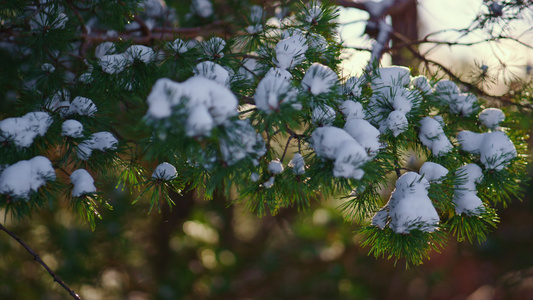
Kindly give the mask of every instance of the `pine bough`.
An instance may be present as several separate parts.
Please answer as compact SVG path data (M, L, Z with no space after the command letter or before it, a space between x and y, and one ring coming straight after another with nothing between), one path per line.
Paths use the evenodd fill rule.
M251 6L247 33L228 42L218 37L199 42L176 39L153 47L107 42L99 44L73 77L65 66L45 55L30 64L42 66L36 78L28 77L18 96L22 99L34 98L31 112L0 121L1 162L0 185L0 206L22 216L62 194L91 221L106 198L94 185L110 179L132 189L141 188L139 199L150 198L151 207L159 207L162 198L172 205L168 189L202 188L209 198L215 190L228 191L234 186L239 192L238 199L260 215L276 212L290 206L304 209L310 206L310 199L318 195L340 197L347 195L341 208L349 220L372 223L359 231L375 255L406 259L407 264L420 264L430 251L441 249L448 235L481 241L498 220L493 206L519 195L524 175L524 142L499 108L484 108L475 95L463 92L454 82L412 75L408 67L370 67L359 77L339 78L339 56L341 48L335 38L335 6L300 6L299 13L265 21L261 6ZM32 19L30 30L41 32L45 39L71 28L72 11L59 6L42 5ZM214 14L210 1L193 1L193 11L204 17ZM390 180L395 177L395 188L386 204L381 204L380 191ZM8 50L18 55L24 51L50 53L39 44L31 44L26 50L14 45ZM49 89L45 79L55 74L62 88ZM426 162L420 166L409 162L409 156ZM140 162L150 162L155 170L145 170ZM56 55L68 55L68 51L58 47ZM135 118L124 118L124 108ZM57 171L70 176L56 176Z

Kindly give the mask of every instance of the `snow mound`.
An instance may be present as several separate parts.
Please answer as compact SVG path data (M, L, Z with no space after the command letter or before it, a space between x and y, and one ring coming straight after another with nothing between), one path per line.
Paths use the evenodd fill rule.
M74 170L70 176L71 183L74 185L72 192L72 197L79 197L88 194L92 194L96 193L96 188L94 184L94 180L87 170L83 169Z
M37 156L29 160L23 160L11 165L4 169L0 175L0 193L8 195L15 198L28 199L30 198L31 194L35 192L48 181L55 180L56 177L54 169L49 159L42 156Z
M0 121L0 142L13 142L14 145L21 148L25 148L29 147L37 136L44 136L50 126L53 122L53 118L45 112L30 112L21 117L9 118Z
M507 166L513 158L517 157L517 152L515 146L509 138L504 132L500 131L481 133L476 133L469 131L462 131L458 133L457 139L463 150L471 153L480 155L480 159L486 169L492 169L497 171L501 170Z
M73 120L67 120L63 122L62 127L62 134L60 135L75 138L79 138L83 136L83 126L79 121Z
M395 233L408 234L412 230L416 229L427 232L432 232L437 228L439 221L439 216L428 195L429 182L420 175L414 172L407 172L400 177L396 183L396 187L391 196L388 202L372 219L372 224L383 229L387 224Z
M103 152L110 150L114 150L117 148L118 140L109 132L98 132L91 135L89 139L85 140L78 144L77 151L77 155L79 159L84 160L88 160L94 150L99 150Z
M177 174L177 170L176 169L172 164L166 162L162 162L164 163L159 164L154 171L151 177L152 179L171 180L175 178Z
M420 122L420 129L419 138L423 145L427 147L431 150L433 155L438 156L436 157L442 156L450 152L453 147L451 143L444 133L441 123L435 119L430 117L424 117Z
M185 131L188 136L209 136L211 131L214 127L222 124L231 117L237 115L237 109L238 101L234 94L226 87L210 79L198 76L194 76L181 83L175 82L167 78L163 78L156 81L147 99L148 109L146 116L149 119L164 119L170 117L175 108L187 116L185 123Z
M313 95L317 95L329 92L333 86L337 83L338 79L337 74L327 66L317 63L313 63L308 70L307 70L301 83L304 89L310 91Z
M455 206L455 210L456 214L465 214L470 216L474 215L478 215L484 212L485 208L481 200L477 195L476 185L480 183L483 178L483 174L481 168L475 164L469 164L459 168L456 173L460 178L460 183L456 184L455 187L453 202Z
M502 110L495 108L487 108L482 111L479 116L479 119L483 125L492 130L494 130L498 128L499 124L505 120L505 115Z

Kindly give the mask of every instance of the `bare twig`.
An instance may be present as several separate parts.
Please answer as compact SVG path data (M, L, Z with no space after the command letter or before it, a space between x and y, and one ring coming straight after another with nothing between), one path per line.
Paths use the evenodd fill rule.
M1 224L0 225L0 230L4 231L14 239L21 245L26 249L26 251L32 255L35 261L42 265L58 284L60 284L65 290L69 292L69 293L73 299L81 300L80 296L73 291L58 275L54 273L48 265L23 241L16 235Z

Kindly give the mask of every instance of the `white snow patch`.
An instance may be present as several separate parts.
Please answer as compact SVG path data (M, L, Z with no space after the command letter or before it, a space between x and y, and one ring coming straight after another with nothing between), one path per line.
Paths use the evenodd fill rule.
M303 156L299 153L295 153L291 161L289 162L288 166L292 168L295 175L301 175L305 173L305 162Z
M131 64L136 60L142 61L143 63L147 64L155 60L155 53L152 48L146 46L140 45L131 45L124 53L124 54L129 64Z
M9 141L13 142L18 147L25 148L29 147L37 136L44 136L48 130L49 126L53 123L53 119L45 112L31 112L21 117L9 118L0 121L0 142Z
M290 69L304 61L305 57L304 53L305 54L308 49L306 38L300 33L296 31L294 31L291 36L278 42L275 47L276 56L273 60L273 63L277 66L282 69Z
M102 70L106 73L110 74L114 74L122 72L126 67L128 63L128 60L124 54L109 54L101 57L98 63L102 68Z
M346 121L353 119L364 119L366 116L363 107L361 103L349 100L346 100L341 104L339 108L341 112L345 117Z
M492 130L497 129L500 123L504 121L505 119L505 115L502 110L495 108L487 108L482 111L479 116L479 119L483 125Z
M486 169L493 169L497 171L501 170L507 166L513 158L517 157L517 152L515 146L509 138L504 132L500 131L481 133L476 133L468 131L462 131L458 133L457 139L463 150L471 153L480 155L480 159Z
M210 61L205 61L200 63L195 67L193 71L195 75L210 79L218 83L229 87L230 79L230 74L227 69L226 69L220 65Z
M294 103L296 99L297 94L296 90L292 87L289 80L284 77L287 75L285 70L276 69L272 68L259 83L254 96L254 100L258 109L262 110L269 113L276 111L280 108L281 103Z
M392 66L390 67L382 67L377 70L377 77L372 78L371 85L373 90L379 89L383 87L398 86L408 87L411 79L410 76L410 72L409 68L401 66Z
M378 152L381 147L379 140L380 133L379 130L372 125L367 121L363 119L350 119L345 123L344 130L350 134L367 152L370 157L374 157Z
M340 128L327 126L329 127L319 127L313 132L311 138L313 147L317 156L324 158L334 160L333 176L338 177L361 179L365 172L360 167L370 159L365 149L347 132Z
M78 96L73 99L69 106L68 110L66 114L68 115L77 114L82 116L86 116L93 117L96 112L97 112L97 108L93 101L91 99L84 97Z
M70 176L71 183L74 185L72 192L72 197L79 197L84 195L96 193L96 188L94 184L94 180L87 170L83 169L74 170Z
M447 175L449 171L446 168L439 164L432 162L426 162L421 166L419 174L424 176L424 178L430 182L440 183L442 178Z
M282 170L284 169L282 164L279 160L274 160L269 163L268 168L269 171L274 174L278 174L284 171Z
M78 138L83 136L83 124L76 120L67 120L63 122L62 127L62 136L66 136L74 138Z
M432 152L432 154L438 157L446 154L450 152L453 147L451 143L444 133L441 123L434 119L430 117L424 117L420 122L421 125L420 128L419 138L423 145L429 148Z
M46 181L55 180L56 177L54 169L49 159L42 156L37 156L29 160L23 160L7 167L0 173L0 193L9 195L15 198L29 199L32 193L36 192Z
M337 74L327 66L317 63L313 63L308 70L307 70L301 83L303 88L309 91L314 95L318 95L324 93L328 93L338 80Z
M162 162L164 163L159 164L154 171L151 177L152 179L171 180L175 178L176 178L177 172L176 168L171 164L166 162Z
M114 150L117 148L118 140L109 132L98 132L91 135L89 139L85 140L78 144L77 151L77 156L82 160L88 160L94 150L99 150L103 152L110 150Z
M116 50L115 44L112 42L107 41L98 45L95 49L95 57L100 59L104 56L106 55L113 54Z
M456 214L465 214L470 216L474 215L478 215L483 212L484 212L485 208L481 200L477 195L476 185L482 181L483 175L481 168L475 164L469 164L459 168L455 173L462 179L460 183L455 186L454 196L453 201L455 205L455 210Z
M400 177L396 183L396 187L391 196L386 206L377 213L371 223L383 229L387 223L388 217L390 217L389 227L396 233L407 234L412 230L417 229L427 232L432 232L437 228L439 221L439 216L428 195L429 182L420 175L414 172L407 172Z
M212 128L222 124L230 117L237 115L237 109L238 101L234 94L226 87L212 80L198 76L194 76L181 83L175 82L167 78L163 78L156 81L147 99L148 106L147 117L154 119L163 119L171 116L173 108L177 107L181 108L188 117L185 125L186 132L188 136L208 136Z

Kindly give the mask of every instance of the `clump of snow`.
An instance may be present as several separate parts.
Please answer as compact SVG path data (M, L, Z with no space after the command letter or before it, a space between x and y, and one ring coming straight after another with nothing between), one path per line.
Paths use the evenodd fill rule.
M128 61L127 57L123 54L109 54L101 57L98 63L102 68L103 71L108 74L114 74L122 72L126 67L129 61Z
M328 126L329 127L319 127L313 132L311 138L313 147L317 156L324 158L334 160L333 176L338 177L361 179L365 172L360 167L370 159L368 154L361 144L360 144L347 132L340 128Z
M493 130L497 129L500 123L505 120L505 115L502 110L495 108L487 108L482 111L479 116L479 119L483 125L492 130Z
M372 224L378 226L383 229L387 224L389 218L388 226L396 233L407 234L412 230L416 229L427 232L432 232L437 228L439 221L439 216L428 195L429 182L420 175L415 172L407 172L400 177L396 183L396 187L385 207L381 210L373 217Z
M195 67L193 71L195 75L207 78L212 80L222 85L229 86L230 80L230 74L227 69L213 62L209 61L205 61L200 63Z
M174 107L180 109L184 114L188 116L185 125L185 131L188 136L208 136L212 128L222 124L230 117L237 115L237 109L238 101L234 94L226 87L212 80L198 76L194 76L181 83L175 82L167 78L163 78L156 81L147 99L148 106L147 117L150 119L162 119L170 117Z
M451 113L458 114L464 116L470 116L476 109L475 105L477 104L477 99L475 95L466 93L460 93L455 99L455 100L449 103Z
M55 71L55 67L52 64L48 63L44 63L41 67L41 69L42 71L51 73Z
M471 153L480 155L480 161L482 162L486 169L492 169L497 171L501 170L507 166L513 158L517 157L517 152L515 146L509 138L504 132L500 131L481 133L476 133L468 131L462 131L458 133L457 139L463 150Z
M305 10L305 21L309 23L314 23L318 21L322 18L323 12L321 8L321 7L315 5L310 8Z
M384 133L388 130L392 132L395 137L407 130L408 126L408 120L405 114L401 111L393 110L388 116L385 120L380 126L379 131Z
M312 113L312 121L315 125L319 125L324 126L332 125L335 119L336 115L335 109L327 105L322 105L324 106L319 106L314 109Z
M464 116L469 116L476 110L477 98L472 94L466 93L462 93L458 87L454 82L447 80L440 80L435 86L435 94L440 98L442 102L448 104L451 112L454 114L458 114Z
M430 85L428 80L424 75L421 75L411 78L411 85L415 88L417 89L424 94L432 94L433 92L431 85Z
M171 180L175 178L177 174L177 170L176 169L172 164L165 162L163 162L157 166L152 175L152 179Z
M353 77L348 78L343 85L343 90L344 94L349 95L351 95L355 97L360 97L362 92L363 79L356 76L351 76Z
M296 31L294 31L289 37L282 40L277 43L275 47L276 57L273 59L273 63L278 67L282 69L290 69L304 61L305 57L304 53L305 54L308 49L307 41L304 35Z
M258 24L254 25L250 25L246 27L246 31L251 34L255 34L260 32L263 31L263 26L261 24Z
M300 153L296 153L292 159L289 163L288 166L292 168L295 175L301 175L305 173L305 162L303 157Z
M432 162L425 162L421 167L419 172L424 178L430 182L434 182L439 183L442 178L447 175L449 171L446 168L439 164Z
M62 136L66 136L74 138L78 138L83 136L83 126L79 121L73 120L67 120L63 122L62 127Z
M91 135L89 139L85 140L78 144L77 151L77 156L82 160L88 160L94 150L99 150L103 152L110 150L114 150L117 148L118 140L109 132L98 132Z
M193 0L191 6L192 11L199 16L203 18L207 18L214 14L212 3L208 0Z
M175 53L177 54L181 54L187 52L188 50L187 44L182 40L178 38L179 39L174 40L173 42L169 43L168 47Z
M70 105L70 93L66 90L59 90L53 94L52 97L46 100L45 108L51 111L58 112L62 117L66 115L67 112Z
M461 92L459 88L453 81L447 80L440 80L435 86L435 93L439 94L443 99L444 101L448 103L452 102L454 98L460 94Z
M260 175L256 172L252 172L251 177L250 175L250 179L252 182L256 182L260 179Z
M96 112L97 112L97 108L93 101L91 99L79 96L75 97L69 105L68 112L67 110L67 115L77 114L82 116L86 116L93 117Z
M350 119L345 123L344 130L350 134L367 152L370 157L374 157L377 153L381 147L379 140L380 133L379 130L372 125L367 121L363 119L355 119Z
M220 58L224 57L224 55L223 51L226 44L226 43L222 38L218 37L214 37L205 42L200 44L205 54L214 58Z
M21 117L9 118L0 121L0 142L11 141L18 147L25 148L29 147L37 136L44 136L50 126L53 122L53 118L45 112L31 112Z
M341 112L345 117L346 121L353 119L364 119L366 116L365 112L361 103L349 100L346 100L341 104L339 108Z
M433 155L437 156L441 156L451 151L453 147L451 143L444 133L442 126L438 121L433 118L429 117L424 117L420 122L421 125L420 128L419 138L423 145L427 147L431 150Z
M411 79L410 76L410 72L409 68L401 66L393 66L389 67L382 67L377 70L377 76L372 79L371 84L373 90L379 89L383 87L396 86L400 86L407 87L409 84Z
M42 156L37 156L29 160L23 160L7 167L0 173L0 193L9 195L15 198L29 199L32 193L36 192L46 181L55 180L56 177L54 169L49 159Z
M142 61L143 63L147 64L151 62L155 59L155 53L152 48L146 46L140 45L131 45L124 53L126 58L129 64L131 64L136 60Z
M98 45L95 49L95 57L99 59L106 55L112 54L116 51L116 47L114 43L112 42L107 41Z
M279 160L274 160L269 163L268 168L269 171L274 174L278 174L284 171L282 170L284 169L282 164Z
M259 83L253 97L258 109L262 110L269 113L273 111L277 111L282 103L289 103L293 104L295 102L297 94L296 90L292 87L289 80L292 76L285 70L281 70L276 68L272 68ZM289 79L285 77L290 76Z
M419 91L413 87L407 88L411 81L408 68L396 66L393 67L379 68L376 73L371 82L373 93L371 97L366 111L368 119L374 124L378 125L379 129L381 133L391 132L396 137L408 129L409 122L407 117L414 108L418 107L421 100Z
M328 93L331 89L337 82L338 78L336 73L328 67L319 63L313 63L308 70L307 70L301 83L303 88L309 91L314 95L318 95L324 93Z
M229 165L233 165L246 157L258 158L262 156L266 153L266 148L264 140L261 134L257 133L250 123L248 119L244 120L239 120L227 125L232 128L228 128L228 133L226 138L220 139L220 148L223 160Z
M84 195L96 193L96 188L94 184L94 180L88 171L84 169L78 169L73 171L70 177L71 182L74 186L72 193L72 197L80 197Z
M460 179L458 184L455 185L454 197L453 200L455 207L456 214L465 214L471 216L480 214L484 212L485 208L481 200L477 195L476 185L482 181L483 175L481 168L475 164L469 164L459 168L456 172Z
M269 178L269 180L263 183L262 186L266 188L270 188L274 185L275 181L275 177L273 176Z

